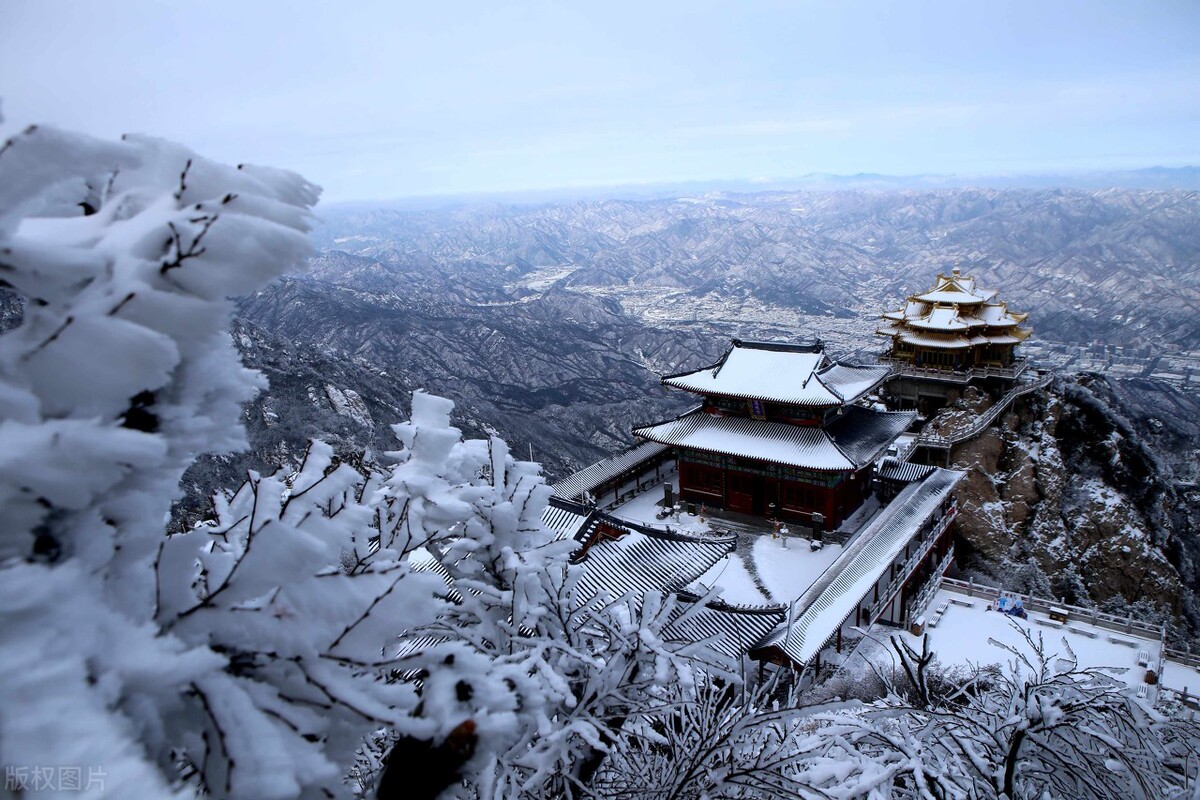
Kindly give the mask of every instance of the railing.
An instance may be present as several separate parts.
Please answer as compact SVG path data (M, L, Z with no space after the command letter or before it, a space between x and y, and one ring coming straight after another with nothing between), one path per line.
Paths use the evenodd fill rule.
M1027 610L1049 613L1053 609L1065 609L1071 617L1114 632L1132 634L1136 632L1144 637L1162 640L1163 626L1140 621L1129 617L1121 617L1082 607L1065 604L1052 599L1041 598L1030 595L1020 595ZM991 598L999 597L1003 589L950 578L943 578L941 585L972 597Z
M869 620L877 619L883 609L892 602L903 586L908 577L929 552L956 516L957 505L953 505L935 524L931 531L914 554L907 558L896 571L896 575L891 582L879 600L874 602L869 608Z
M935 368L917 366L904 359L886 356L880 356L879 361L893 366L894 374L909 377L923 378L955 383L969 383L972 379L993 378L1016 379L1028 368L1029 364L1026 360L1017 360L1012 367L976 367L967 369Z
M1193 710L1200 710L1200 698L1194 692L1190 691L1185 687L1184 691L1177 690L1163 686L1159 686L1156 701L1156 706L1171 700L1173 700Z
M909 619L917 619L923 615L933 598L941 587L941 580L953 559L955 554L953 544L951 544L946 555L936 567L929 580L914 598L909 608Z
M1164 648L1164 658L1193 668L1200 669L1200 655L1186 652L1172 648ZM1200 689L1200 687L1195 688Z
M1047 371L1032 381L1021 383L1015 386L981 415L968 427L947 435L926 433L921 433L915 441L914 446L942 449L948 449L955 444L973 438L989 427L1001 413L1005 411L1017 397L1043 388L1049 384L1055 373Z

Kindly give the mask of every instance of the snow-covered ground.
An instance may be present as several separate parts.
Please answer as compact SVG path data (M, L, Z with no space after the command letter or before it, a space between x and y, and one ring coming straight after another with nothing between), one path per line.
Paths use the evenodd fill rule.
M678 502L678 482L676 478L670 478L648 489L633 499L608 511L614 517L652 528L685 532L695 534L712 533L712 528L708 519L698 514L694 515L687 513L685 503ZM677 498L677 505L682 506L680 510L663 519L657 518L664 495L663 486L668 483L672 485L673 496Z
M663 519L657 518L664 492L660 483L609 512L620 519L651 527L702 535L733 529L739 538L737 550L718 563L699 580L705 588L720 587L720 596L729 603L743 605L784 604L795 600L816 581L817 577L834 562L844 547L832 543L813 551L809 540L792 531L785 534L775 532L771 523L763 519L761 527L754 530L741 521L735 524L682 510ZM859 513L845 524L860 526L878 510L878 503L873 500ZM678 497L677 477L663 481L672 485L674 495Z
M704 588L717 588L722 599L731 604L738 605L753 606L771 604L772 600L751 574L746 562L736 552L727 556L715 565L699 579Z
M896 438L895 444L896 449L897 447L896 457L902 460L906 459L908 455L913 448L917 438L917 434L905 433Z
M712 567L699 581L706 587L719 587L721 597L729 603L742 605L785 604L794 601L809 588L843 551L842 545L828 545L816 551L811 550L809 540L794 535L774 536L769 532L756 533L738 532L739 542L737 550Z
M766 536L753 543L752 558L773 602L790 603L803 594L843 551L842 545L829 544L816 551L811 550L808 539L791 537L776 539Z
M1193 698L1200 694L1200 669L1169 660L1164 663L1160 682L1160 686L1180 692L1185 692Z
M943 602L947 606L935 626L927 626L930 647L942 665L997 665L1005 668L1015 656L993 642L1005 644L1033 657L1024 636L1027 631L1035 643L1042 640L1047 656L1065 656L1073 650L1080 668L1101 668L1135 689L1144 684L1148 666L1138 664L1141 656L1151 668L1158 664L1162 646L1158 640L1096 626L1083 621L1070 620L1064 625L1052 624L1044 613L1032 612L1026 621L991 610L990 598L972 597L944 588L936 594L924 616L930 621ZM883 668L890 668L894 654L887 643L890 636L897 634L919 651L921 647L920 639L905 631L877 625L870 629L855 653L844 661L846 669L858 674L864 670L868 660ZM1178 675L1187 668L1169 662L1164 672L1172 686L1171 672ZM1200 679L1198 675L1195 688L1200 689Z

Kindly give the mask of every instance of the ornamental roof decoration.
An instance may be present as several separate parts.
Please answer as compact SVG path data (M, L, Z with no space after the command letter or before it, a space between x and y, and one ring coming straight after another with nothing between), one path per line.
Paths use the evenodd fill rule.
M979 288L975 277L962 275L956 267L949 275L939 274L932 290L907 299L903 308L882 314L883 320L876 333L910 345L945 350L961 350L980 345L1016 345L1028 338L1030 330L1018 326L1027 319L1027 314L1010 311L996 291Z
M730 347L717 363L700 369L662 377L662 384L698 393L751 400L761 400L815 408L841 407L855 402L877 387L889 374L889 367L843 365L826 357L822 342L803 345L745 341L734 338Z

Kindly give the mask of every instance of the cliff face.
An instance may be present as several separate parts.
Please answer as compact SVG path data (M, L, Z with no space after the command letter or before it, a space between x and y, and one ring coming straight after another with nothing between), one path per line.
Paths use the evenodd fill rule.
M959 491L963 566L1016 590L1054 596L1082 605L1098 604L1117 611L1135 603L1141 611L1155 606L1188 620L1194 628L1200 623L1197 525L1195 490L1179 480L1170 459L1160 457L1153 434L1174 447L1197 442L1189 415L1144 416L1146 411L1121 401L1126 388L1096 376L1082 375L1060 382L1001 417L999 424L978 438L958 446L950 455L954 464L968 473ZM950 411L985 407L989 401L971 389Z

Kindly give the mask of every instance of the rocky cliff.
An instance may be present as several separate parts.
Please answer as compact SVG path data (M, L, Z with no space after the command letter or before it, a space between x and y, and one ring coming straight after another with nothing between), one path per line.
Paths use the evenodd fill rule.
M1196 401L1159 383L1140 388L1092 374L1064 378L1002 416L994 428L952 450L951 462L968 473L958 493L962 510L958 525L963 545L959 560L966 570L1019 591L1057 597L1076 604L1097 605L1118 613L1132 606L1140 616L1156 616L1155 608L1188 620L1194 629L1200 621L1198 558L1200 551L1196 489L1184 469L1194 469L1194 461L1177 455L1200 446L1195 429ZM948 427L955 416L985 408L991 401L972 388L946 412ZM1146 391L1175 400L1175 406L1153 407L1128 402L1128 397L1144 398Z

